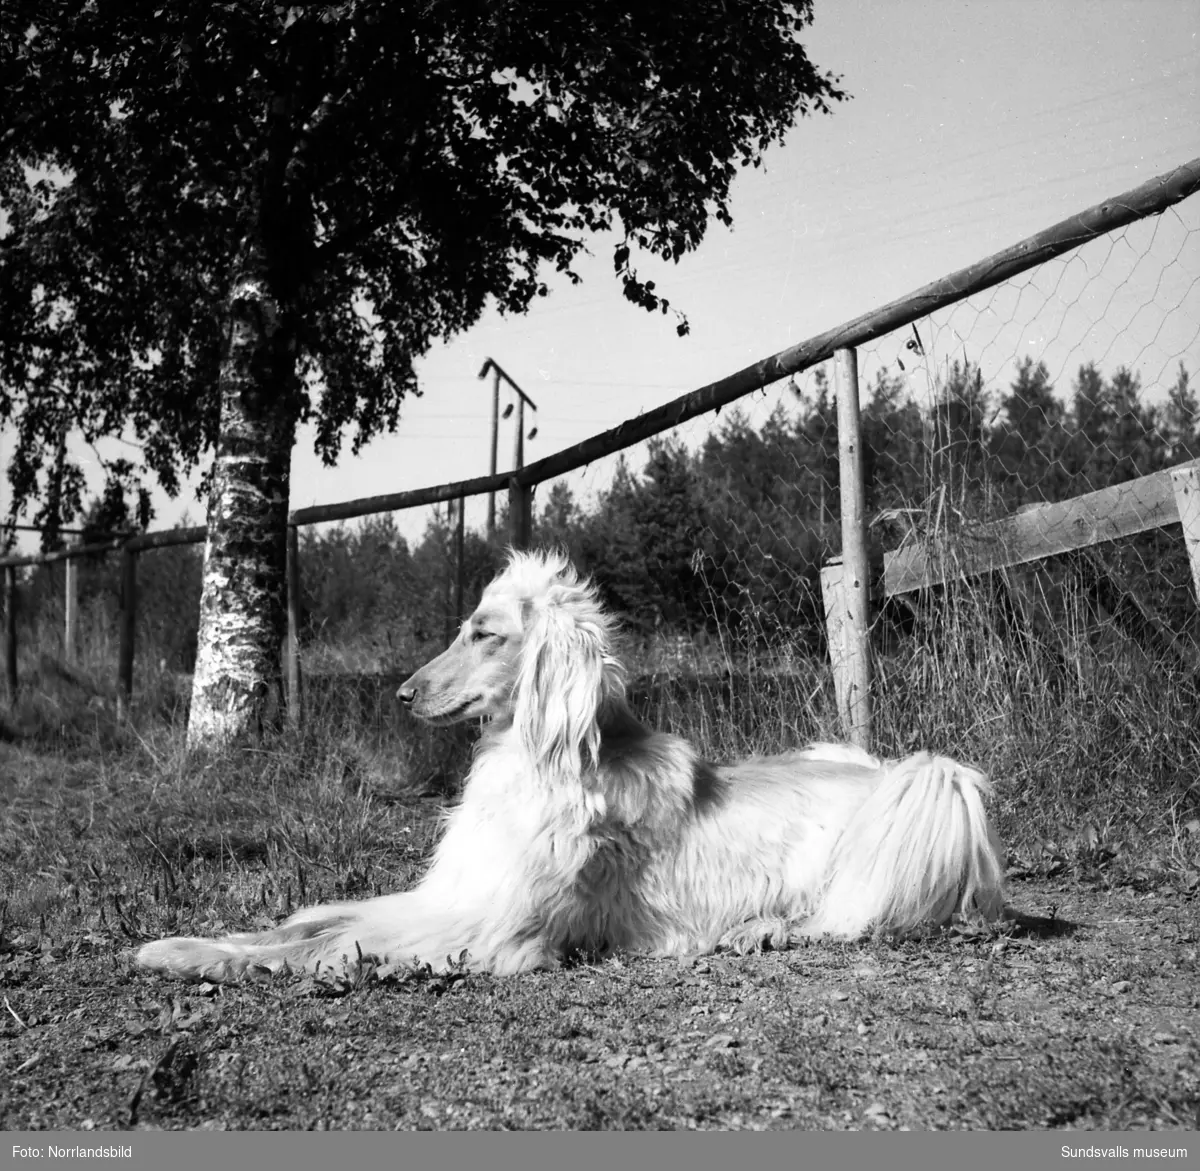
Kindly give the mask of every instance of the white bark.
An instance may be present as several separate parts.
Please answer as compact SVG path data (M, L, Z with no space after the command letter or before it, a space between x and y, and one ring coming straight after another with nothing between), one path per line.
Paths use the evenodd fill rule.
M232 295L230 340L221 371L221 424L211 481L197 657L187 737L189 747L213 747L260 734L265 724L277 722L282 714L281 646L285 634L286 534L290 456L294 433L294 413L286 392L294 372L294 344L280 327L280 315L265 281L248 277L238 282Z

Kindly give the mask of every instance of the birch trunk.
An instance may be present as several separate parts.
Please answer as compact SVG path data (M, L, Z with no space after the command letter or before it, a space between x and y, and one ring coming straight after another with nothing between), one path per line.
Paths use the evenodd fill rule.
M295 374L295 335L292 316L278 301L267 280L262 247L243 247L242 265L231 294L229 338L220 373L220 429L211 478L197 656L187 737L189 747L217 746L258 734L281 721L284 706L281 655L286 629L286 525L289 503L290 457L295 436L296 416L291 392Z

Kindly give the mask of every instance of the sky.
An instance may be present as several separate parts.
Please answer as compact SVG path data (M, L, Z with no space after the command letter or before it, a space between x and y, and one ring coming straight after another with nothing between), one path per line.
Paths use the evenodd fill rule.
M838 74L853 100L835 105L831 115L801 119L760 170L743 170L733 189L733 230L713 224L702 247L677 266L644 262L639 267L690 320L690 336L677 338L672 317L649 314L625 301L611 269L612 241L600 239L578 265L583 284L552 283L552 293L523 317L504 318L490 310L472 330L434 349L417 368L424 395L405 404L398 429L330 470L313 454L311 434L302 433L293 457L292 508L401 491L488 473L492 384L477 377L488 356L499 362L536 403L537 437L526 444L526 461L541 458L887 302L1200 155L1200 4L1191 0L815 0L815 23L803 39L815 65ZM1200 196L1193 196L1184 217L1166 215L1079 265L1061 264L935 325L929 363L969 349L985 353L985 375L1002 381L1024 353L1047 360L1063 394L1080 356L1137 365L1148 386L1173 375L1181 356L1194 373L1200 368ZM174 502L157 492L155 528L203 520L204 504L187 488ZM500 423L500 470L512 465L513 419ZM754 396L755 418L789 397L783 388ZM430 514L425 510L397 517L407 535L418 538ZM576 490L601 487L611 467L580 473ZM882 344L871 357L888 366L901 351ZM712 423L692 423L684 440L697 443ZM481 524L483 501L468 506L468 522Z

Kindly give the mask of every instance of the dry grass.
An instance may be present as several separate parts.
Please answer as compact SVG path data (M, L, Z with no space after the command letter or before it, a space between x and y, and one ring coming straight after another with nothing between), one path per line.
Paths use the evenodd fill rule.
M1115 1129L1200 1126L1200 807L1200 736L1191 684L1132 653L1115 662L1089 640L1007 644L967 610L885 660L878 685L881 744L891 752L926 743L985 764L997 778L997 816L1011 848L1014 905L1028 917L998 933L947 935L913 944L815 945L784 954L677 962L628 957L510 980L366 971L337 987L296 979L216 988L170 984L131 968L131 948L148 937L266 925L306 902L392 891L413 881L437 831L438 800L464 772L470 736L417 729L390 704L397 678L349 676L311 680L305 731L224 756L188 756L182 749L179 681L166 674L147 680L131 720L118 720L101 672L65 672L50 659L25 663L28 686L0 745L4 814L0 842L0 1126L7 1129L88 1127L986 1127ZM787 747L834 730L828 677L815 665L734 660L685 685L667 662L634 688L647 718L692 736L717 758Z

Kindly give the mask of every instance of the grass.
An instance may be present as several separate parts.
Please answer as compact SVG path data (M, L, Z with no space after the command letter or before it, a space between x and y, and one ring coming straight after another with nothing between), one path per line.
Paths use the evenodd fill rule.
M930 744L985 764L997 780L995 815L1010 847L1012 902L1022 916L998 932L949 932L917 943L815 944L785 953L665 961L630 956L517 978L370 969L336 985L295 978L218 987L169 983L132 967L131 950L146 938L266 926L304 903L398 889L414 880L436 834L439 807L465 769L471 737L419 729L389 704L396 681L357 675L311 680L305 730L250 749L211 757L183 752L179 678L147 675L131 718L119 720L101 669L67 670L47 656L22 663L26 689L0 740L0 1127L10 1130L104 1128L1195 1128L1200 1126L1200 740L1194 694L1184 677L1132 649L1069 630L1055 642L1001 638L967 600L880 662L877 721L885 751ZM687 682L662 653L633 692L647 719L695 738L716 758L770 751L832 733L835 723L826 673L803 659L714 659Z

